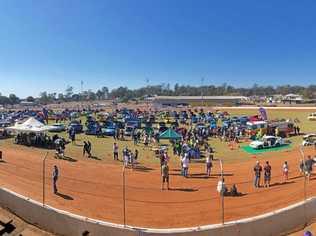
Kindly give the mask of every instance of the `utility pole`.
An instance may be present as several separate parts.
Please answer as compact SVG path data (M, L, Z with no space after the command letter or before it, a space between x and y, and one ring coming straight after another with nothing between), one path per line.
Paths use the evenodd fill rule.
M80 90L81 89L80 93L80 97L81 103L80 101L81 106L81 110L83 106L83 85L84 83L81 79L81 86Z
M147 109L148 114L149 112L149 90L148 92L149 88L149 80L150 79L146 78L146 83L147 93L146 97L147 101L146 100Z
M201 80L201 94L202 104L202 108L204 105L204 96L203 91L204 81L204 77L202 77Z

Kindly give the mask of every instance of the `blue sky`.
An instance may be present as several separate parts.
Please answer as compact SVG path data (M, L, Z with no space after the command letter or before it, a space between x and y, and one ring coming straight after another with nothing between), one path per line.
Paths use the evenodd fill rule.
M250 86L255 83L267 85L292 84L310 84L315 81L316 69L316 2L312 0L308 1L268 0L262 1L250 0L246 1L174 0L112 0L91 0L87 1L69 0L0 0L0 92L4 94L15 93L22 97L30 94L36 96L42 91L52 91L63 92L68 85L74 86L77 92L80 88L80 81L84 80L84 89L95 89L105 85L111 88L120 86L139 87L146 85L146 77L152 84L171 83L200 85L202 76L206 84L231 84L235 86Z

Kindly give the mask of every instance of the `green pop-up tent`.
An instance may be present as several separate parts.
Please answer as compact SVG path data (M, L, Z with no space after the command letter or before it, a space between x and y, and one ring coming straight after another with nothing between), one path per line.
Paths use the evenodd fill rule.
M147 127L143 128L144 132L148 135L150 135L154 133L154 129L151 127Z
M183 138L182 137L182 136L172 129L169 129L163 132L163 133L159 135L159 139L172 139L174 140Z

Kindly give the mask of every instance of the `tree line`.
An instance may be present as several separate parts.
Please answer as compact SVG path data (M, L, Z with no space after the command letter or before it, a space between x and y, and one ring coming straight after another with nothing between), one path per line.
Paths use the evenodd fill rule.
M156 95L161 96L220 96L224 95L245 96L258 96L285 95L291 93L302 95L306 99L316 99L316 85L302 86L280 85L282 86L264 86L256 84L249 88L235 87L230 85L224 84L218 86L212 85L198 86L182 85L176 84L172 87L168 84L162 84L160 85L152 85L135 89L131 89L127 87L120 87L112 89L111 91L105 86L95 91L89 90L83 91L79 93L75 93L72 86L67 87L63 93L55 93L41 92L37 98L30 96L25 99L26 101L31 102L37 101L43 104L55 102L80 101L89 101L109 99L116 99L122 102L125 102L131 100L141 100L147 97ZM12 105L20 103L21 99L14 94L10 94L9 96L4 96L0 94L0 105L6 105L10 104Z

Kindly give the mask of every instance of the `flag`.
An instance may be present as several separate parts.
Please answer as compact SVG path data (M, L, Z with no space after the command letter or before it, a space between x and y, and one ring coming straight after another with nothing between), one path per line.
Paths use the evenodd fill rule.
M259 112L263 120L268 120L267 115L266 109L265 109L262 107L260 107L259 110Z

